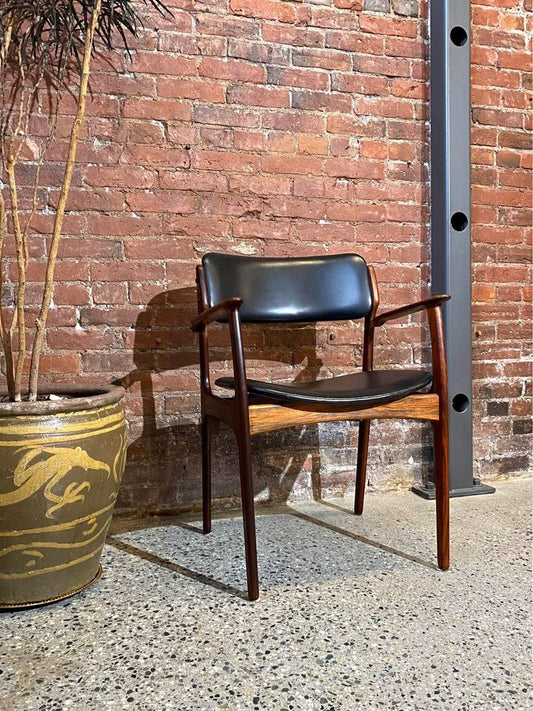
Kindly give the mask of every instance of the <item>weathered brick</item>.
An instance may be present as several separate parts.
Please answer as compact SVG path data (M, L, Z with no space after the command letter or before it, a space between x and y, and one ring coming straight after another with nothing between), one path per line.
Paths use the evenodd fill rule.
M187 121L191 121L191 107L189 103L166 100L158 100L144 99L135 97L124 100L123 114L125 118L130 118L167 121L174 121L178 120Z
M409 60L404 58L396 59L389 57L382 57L366 55L355 55L353 58L353 69L360 73L381 75L387 77L409 77L411 73L411 68Z
M127 207L136 213L151 214L149 213L173 212L181 214L186 213L191 213L195 211L196 203L194 195L187 191L182 192L172 191L159 194L157 202L154 201L153 193L149 192L144 193L132 193L126 199Z
M306 133L319 133L323 132L326 124L326 118L324 115L320 116L308 114L303 114L300 112L280 112L270 112L262 117L262 124L265 129L272 129L282 131L292 131Z
M352 107L350 97L345 96L328 92L291 91L291 106L296 109L309 110L324 110L330 112L348 113Z
M531 417L527 419L519 419L513 421L513 434L518 435L530 434L533 430L532 426L532 422Z
M261 160L261 167L263 171L267 173L284 174L321 174L323 169L323 160L317 157L305 156L272 156L266 155Z
M417 26L415 22L411 20L403 20L389 17L385 18L377 16L362 14L360 17L359 26L363 31L375 34L400 36L413 38L417 36ZM405 3L407 0L396 0L401 3Z
M331 159L326 162L326 173L331 176L344 178L379 179L384 177L384 168L383 163L358 160L336 159Z
M418 0L392 0L392 7L394 12L400 15L407 16L418 17L419 13L419 4Z
M344 52L322 49L299 48L293 50L292 55L293 65L300 67L314 67L329 70L349 71L351 67L351 58Z
M233 130L233 146L236 150L253 151L263 151L266 138L263 133L243 130Z
M181 167L179 168L188 167L190 163L190 156L188 151L180 149L164 147L155 147L151 146L148 152L143 145L133 145L125 148L120 158L120 163L127 165L141 166L145 165L162 167L166 166Z
M293 185L293 192L295 196L306 197L320 197L324 195L324 180L321 178L315 178L311 179L305 178L294 178Z
M281 22L294 22L296 18L296 9L291 5L273 0L230 0L230 8L233 13L250 17L273 20L277 20Z
M258 83L264 83L266 76L265 68L251 63L237 60L223 60L216 58L204 58L201 62L199 69L199 75L203 77L208 77L217 79Z
M242 193L251 193L257 195L274 195L289 194L292 186L292 179L285 177L253 176L235 176L230 178L229 183L229 188L231 192Z
M169 32L160 31L158 34L158 49L164 53L177 53L185 55L216 56L224 55L226 47L226 38L210 36Z
M157 96L163 99L175 98L186 99L192 99L210 103L225 103L225 91L223 86L216 82L211 82L204 80L191 80L193 79L182 80L164 76L157 79Z
M509 409L509 403L505 401L488 401L487 404L487 415L492 416L507 416Z
M384 96L388 93L389 83L387 79L382 77L372 77L347 74L333 74L332 79L332 89L336 91L355 93L371 96L371 95Z
M312 89L326 89L329 84L328 73L309 70L294 69L269 66L267 69L267 80L268 84L300 87L306 87Z
M121 166L108 167L96 166L89 166L84 169L83 174L84 183L89 186L96 187L110 187L135 188L139 189L153 187L156 177L154 171L148 170L144 168L136 168Z
M87 217L87 226L88 234L93 235L109 236L113 235L117 236L122 235L151 235L158 234L160 230L160 221L159 216L151 217L143 217L133 216L129 213L119 213L112 216L92 214Z
M262 33L263 40L278 45L287 45L301 47L324 47L324 33L317 29L304 29L298 27L265 23L263 26Z
M351 32L355 30L357 26L357 15L355 11L360 10L362 4L361 0L353 0L351 8L354 12L339 12L336 8L314 6L311 10L311 19L310 24L320 28L325 28L342 29L346 31Z
M193 120L199 123L207 123L217 125L223 125L239 127L258 127L260 122L260 118L257 112L234 108L235 107L212 107L199 105L194 107L193 112ZM237 102L241 104L246 102Z
M228 56L262 64L271 65L288 65L290 58L290 51L288 47L283 47L278 44L267 44L263 42L251 41L230 38L228 41Z
M54 304L61 305L81 305L89 303L89 289L88 285L59 283L54 286L53 294Z
M364 0L364 9L368 11L377 12L388 13L390 10L390 0Z
M290 105L290 95L287 89L252 87L236 84L229 87L227 91L227 99L228 103L234 103L257 107L288 108ZM243 125L235 122L234 126Z
M253 154L235 153L227 151L200 151L195 154L193 158L193 167L199 170L209 170L222 171L243 172L248 173L257 172L259 165L259 157Z
M327 137L304 134L298 137L298 151L302 153L317 155L327 155L328 145Z
M168 54L163 55L156 52L138 52L134 55L130 71L154 75L192 76L196 75L197 70L197 60L188 58L181 56L172 56Z
M56 353L52 355L48 354L43 354L40 359L40 372L42 375L57 374L64 374L77 375L80 370L80 356L76 353L62 354Z
M101 350L108 350L112 349L114 345L112 332L108 330L105 331L99 328L78 328L74 331L72 328L60 327L58 328L50 328L47 333L47 344L50 349L54 351L73 351L77 352Z
M332 31L326 33L325 45L330 48L360 53L361 54L382 55L384 46L384 38L376 35L369 35L354 31L348 32Z
M217 15L207 12L199 12L197 18L197 24L200 35L212 35L222 37L251 38L258 38L260 34L260 25L256 22L251 20L230 15L226 16Z
M159 187L164 190L176 190L198 192L227 192L228 188L228 178L223 175L214 175L210 173L195 173L191 174L190 171L167 170L169 171L159 171Z
M139 263L131 262L115 262L111 264L101 263L93 264L91 268L91 275L94 280L103 282L108 281L112 282L117 281L138 281L140 276L143 280L156 281L164 281L164 265L159 262L145 262L142 266L142 274L139 273Z
M202 127L199 131L199 142L202 146L228 149L232 147L233 143L233 132L230 127L222 128L213 125L211 126Z
M128 297L127 286L125 283L117 282L94 283L92 289L92 295L94 303L98 305L126 304Z

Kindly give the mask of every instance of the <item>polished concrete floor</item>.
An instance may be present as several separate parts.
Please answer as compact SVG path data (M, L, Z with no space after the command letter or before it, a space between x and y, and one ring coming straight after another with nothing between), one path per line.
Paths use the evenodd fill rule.
M434 505L409 493L369 494L364 517L353 517L349 499L301 505L257 516L262 596L253 604L244 599L245 579L240 518L227 517L215 521L211 536L200 535L197 522L170 519L118 523L103 552L104 576L84 593L51 606L1 614L0 707L2 711L102 710L167 711L348 711L386 709L433 711L504 711L533 709L531 663L531 482L525 479L498 483L496 494L452 500L452 568L444 574L435 567Z

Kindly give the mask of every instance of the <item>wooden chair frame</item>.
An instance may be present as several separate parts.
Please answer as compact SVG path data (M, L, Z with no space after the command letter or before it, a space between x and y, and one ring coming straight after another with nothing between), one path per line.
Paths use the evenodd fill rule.
M439 569L446 570L449 566L448 382L441 303L451 298L447 295L437 295L378 315L379 295L376 277L372 266L368 266L371 284L372 306L370 313L364 320L363 353L362 371L371 371L374 365L374 330L389 321L422 311L426 312L429 323L432 358L433 382L429 393L410 395L386 404L372 407L328 409L307 405L264 404L248 394L239 308L243 302L241 298L229 298L209 308L203 266L197 266L198 314L191 324L192 330L198 332L200 342L203 533L211 532L211 451L213 423L221 420L234 431L237 440L243 517L248 596L250 600L258 599L259 591L251 453L251 436L287 427L332 421L359 421L356 479L355 514L363 514L370 420L398 418L431 421L434 434L434 477L436 492L437 552ZM235 383L234 397L224 398L214 394L211 386L208 334L208 325L222 318L228 321Z

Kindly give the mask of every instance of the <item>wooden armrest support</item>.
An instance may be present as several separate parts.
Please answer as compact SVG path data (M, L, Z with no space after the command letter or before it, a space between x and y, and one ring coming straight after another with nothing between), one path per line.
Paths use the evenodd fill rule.
M373 325L377 327L382 325L390 320L399 318L403 316L432 308L438 306L451 298L450 295L444 294L434 295L420 301L392 310L383 313L376 316L373 320Z
M237 310L242 305L243 301L241 298L235 297L231 297L217 304L201 313L191 321L191 330L196 331L201 331L210 323Z

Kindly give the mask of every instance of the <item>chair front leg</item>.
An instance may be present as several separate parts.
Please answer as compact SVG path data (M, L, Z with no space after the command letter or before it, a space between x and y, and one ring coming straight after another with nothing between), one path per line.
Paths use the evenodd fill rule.
M238 310L234 310L229 317L230 334L235 382L235 410L234 429L237 441L239 457L239 465L245 546L248 595L249 600L256 600L259 596L258 571L252 470L251 461L251 442L249 418L249 410L245 363L240 320Z
M439 420L433 423L434 439L434 474L436 493L437 549L438 564L440 569L445 570L449 569L449 434L448 411L448 388L447 369L442 311L439 304L428 308L428 315L432 348L433 388L439 397Z
M363 513L365 491L366 485L366 474L368 453L370 420L362 420L359 424L356 479L355 502L354 510L355 514L360 515Z
M449 566L450 553L449 542L449 448L447 412L443 412L446 408L442 408L440 421L433 422L434 442L434 474L436 493L437 550L438 565L441 570L447 570Z
M250 433L240 426L236 432L239 459L239 467L241 490L241 499L243 514L243 520L247 582L248 598L253 601L259 597L259 584L256 539L255 517L251 458Z

